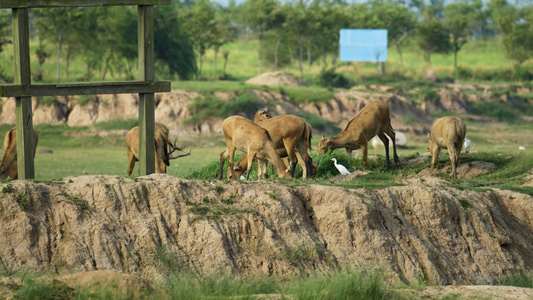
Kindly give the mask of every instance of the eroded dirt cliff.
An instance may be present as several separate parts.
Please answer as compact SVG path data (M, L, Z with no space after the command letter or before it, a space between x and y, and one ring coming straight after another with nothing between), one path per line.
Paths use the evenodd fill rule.
M410 282L423 279L436 284L492 283L505 272L514 269L528 270L533 263L533 196L496 189L484 192L456 189L426 182L375 190L351 189L322 185L288 186L271 183L230 183L186 180L160 174L134 179L115 176L86 176L67 178L63 182L43 183L16 181L0 184L0 258L3 266L11 270L27 268L38 270L53 270L62 273L110 269L131 273L135 272L154 278L169 268L192 268L204 273L216 271L236 272L247 275L266 274L280 276L308 273L350 266L367 268L377 266L383 269L390 283Z

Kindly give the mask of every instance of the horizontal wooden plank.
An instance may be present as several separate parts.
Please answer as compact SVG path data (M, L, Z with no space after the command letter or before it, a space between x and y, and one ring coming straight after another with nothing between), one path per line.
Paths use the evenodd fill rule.
M147 93L170 92L171 88L171 81L157 81L150 83L134 81L128 82L114 82L92 83L79 83L57 84L44 84L22 85L0 85L0 97L20 97L31 96L35 97L48 96L89 95L106 94L143 93Z
M122 6L129 5L133 6L142 5L166 5L170 4L171 0L79 0L75 1L69 0L0 0L0 8L35 8L58 7L79 7L102 6Z

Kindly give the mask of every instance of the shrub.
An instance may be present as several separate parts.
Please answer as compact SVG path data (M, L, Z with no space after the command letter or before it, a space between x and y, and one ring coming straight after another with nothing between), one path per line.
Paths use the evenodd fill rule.
M331 69L323 69L319 75L319 84L325 87L330 87L345 88L349 89L353 84L350 80L343 75L335 72L334 68L329 68Z
M239 94L236 98L228 101L222 101L215 96L197 97L192 104L188 107L191 112L191 117L184 122L189 125L199 124L211 118L225 118L232 115L243 114L246 116L253 116L258 108L265 105L254 95L248 92L244 92Z

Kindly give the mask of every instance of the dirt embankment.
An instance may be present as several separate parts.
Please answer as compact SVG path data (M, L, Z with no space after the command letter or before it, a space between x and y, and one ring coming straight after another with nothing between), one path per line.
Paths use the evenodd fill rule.
M429 112L437 109L460 114L466 113L466 108L479 101L499 99L498 101L508 101L510 96L493 94L491 90L499 87L460 85L442 86L433 102L428 102L418 96L416 91L410 91L409 96L388 86L368 85L370 86L357 86L350 90L335 92L332 98L323 102L306 103L296 104L287 94L274 90L257 89L253 91L264 107L268 107L274 115L312 113L343 128L368 102L379 100L387 102L390 106L393 128L412 135L424 135L429 131L432 120ZM52 105L46 103L49 99L32 98L33 124L66 124L70 126L86 126L115 119L129 119L138 117L138 94L120 94L118 95L100 95L81 101L80 96L58 97ZM169 93L156 94L156 105L155 116L158 121L167 124L173 135L179 133L181 137L203 135L220 132L222 119L213 118L196 125L188 125L185 121L192 115L188 108L195 98L205 96L198 93L181 90L174 90ZM0 103L2 109L0 116L0 124L15 124L15 98L1 98ZM277 80L284 79L279 82L271 78L271 74L263 74L267 81L273 84L287 84L296 80L288 76L273 76ZM214 95L222 101L230 101L236 97L236 92L215 92ZM528 93L530 89L517 89L515 93ZM421 105L414 105L411 99L418 97ZM471 90L482 90L484 91L472 95Z
M66 179L59 183L40 183L16 181L0 185L2 192L0 199L0 256L4 267L10 270L29 268L39 270L56 270L61 273L111 269L156 278L166 268L193 268L203 273L222 271L253 275L263 274L281 276L331 270L338 267L351 266L367 268L377 266L383 270L389 283L412 282L423 278L434 284L492 283L509 270L528 270L533 262L533 196L496 189L488 192L461 190L428 183L374 190L350 190L337 187L315 185L296 187L259 183L240 184L186 180L159 174L133 180L116 176L84 176Z

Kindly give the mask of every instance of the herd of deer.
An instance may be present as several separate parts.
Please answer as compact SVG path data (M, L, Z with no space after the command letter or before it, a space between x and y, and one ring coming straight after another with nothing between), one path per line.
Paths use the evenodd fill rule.
M220 155L220 164L218 179L222 179L224 162L229 161L227 178L235 180L245 172L248 181L253 162L257 160L259 180L267 178L267 161L275 169L279 177L292 177L297 163L303 168L303 179L316 175L318 164L314 165L307 151L311 148L312 128L303 118L293 115L284 115L272 117L264 108L256 112L253 122L241 116L232 116L225 119L222 124L222 128L227 147ZM399 159L396 150L395 132L390 124L390 110L388 105L381 101L375 101L366 105L347 125L341 133L328 139L323 136L317 147L319 155L338 148L345 148L349 154L353 150L361 149L365 168L367 164L368 142L377 135L384 145L386 157L385 167L389 167L389 137L392 141L394 162L398 165ZM459 156L466 134L466 126L458 117L447 116L435 120L428 138L431 157L431 174L438 159L440 149L448 149L452 167L452 178L457 179L456 171ZM177 136L173 144L169 138L169 129L163 124L155 122L155 173L166 173L166 167L170 165L170 160L190 155L191 151L185 154L179 154L185 147L176 146ZM14 126L6 135L4 142L4 155L0 163L0 179L18 179L17 166L16 130ZM135 127L126 134L128 165L127 174L130 175L139 156L139 128ZM38 142L38 133L33 129L33 156ZM243 156L234 164L234 155L236 150L244 152ZM287 165L282 161L286 156Z

